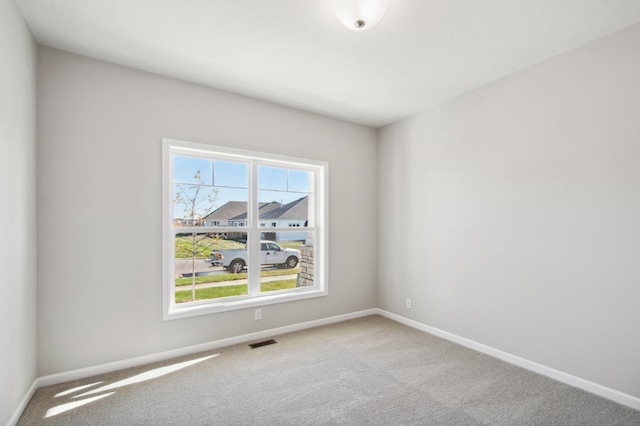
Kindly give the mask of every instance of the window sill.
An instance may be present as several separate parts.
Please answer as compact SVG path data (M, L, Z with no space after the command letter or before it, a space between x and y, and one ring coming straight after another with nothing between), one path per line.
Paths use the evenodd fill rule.
M171 320L230 311L264 306L274 304L289 302L325 296L328 295L328 291L321 289L302 289L295 291L290 291L264 295L239 297L216 301L209 300L200 302L194 302L170 306L164 311L163 320Z

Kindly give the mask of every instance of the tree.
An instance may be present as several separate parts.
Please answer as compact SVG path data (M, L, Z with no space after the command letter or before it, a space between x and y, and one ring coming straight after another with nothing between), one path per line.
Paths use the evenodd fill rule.
M174 199L174 205L177 211L180 206L183 210L183 224L190 227L202 226L204 218L213 211L217 194L217 189L208 186L201 180L200 169L194 174L194 182L191 184L177 184ZM199 233L194 231L190 233L189 244L179 244L176 240L176 257L185 257L191 259L192 281L192 301L196 300L195 294L196 278L196 260L200 254L201 257L210 246L211 241L207 233Z

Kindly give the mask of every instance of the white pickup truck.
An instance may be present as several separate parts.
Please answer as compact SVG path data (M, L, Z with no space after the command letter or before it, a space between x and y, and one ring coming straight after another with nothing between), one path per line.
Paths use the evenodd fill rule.
M260 265L275 265L290 268L295 268L300 260L300 251L296 249L284 248L272 241L261 241L260 260ZM212 266L221 266L231 272L236 273L240 272L247 266L247 250L246 249L234 249L215 251L211 253L210 262Z

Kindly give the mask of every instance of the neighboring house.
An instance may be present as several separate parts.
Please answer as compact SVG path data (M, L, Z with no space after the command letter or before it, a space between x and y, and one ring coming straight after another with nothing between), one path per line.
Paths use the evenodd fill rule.
M268 203L260 203L259 212L259 223L261 228L295 228L296 232L283 231L271 232L265 232L262 237L272 240L285 241L305 240L307 235L306 231L296 231L306 226L308 221L308 197L304 197L285 205L275 201ZM203 226L215 226L237 228L247 226L247 201L229 201L208 215L203 220ZM241 236L238 232L226 234L227 238L235 238Z
M203 226L212 226L233 227L246 226L247 202L245 201L229 201L203 218ZM244 214L244 220L238 218Z
M308 197L304 197L260 215L259 220L260 227L265 228L271 227L274 228L283 228L288 227L297 232L284 231L270 232L265 232L265 239L270 239L280 241L291 241L306 240L307 236L307 232L299 229L306 227L308 222L308 213L309 209L308 202Z
M174 226L202 226L202 220L200 219L177 218L176 218L173 219Z
M247 226L247 201L229 201L202 219L203 226L215 226L235 228L241 228ZM280 203L274 201L269 203L260 203L259 210L261 216L265 213L281 207ZM238 232L225 232L224 235L227 238L246 238L246 234Z
M259 213L259 219L260 218L272 211L276 210L282 207L281 203L274 201L267 203L260 203L258 215ZM247 222L247 213L246 202L243 213L229 219L229 226L246 226Z

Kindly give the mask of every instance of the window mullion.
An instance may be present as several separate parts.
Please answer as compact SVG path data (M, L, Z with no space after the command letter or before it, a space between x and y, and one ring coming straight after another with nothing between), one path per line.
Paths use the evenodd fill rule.
M247 237L248 263L248 292L250 296L258 295L260 291L260 234L258 228L258 172L257 163L252 160L249 170L249 187L248 214L249 224Z

